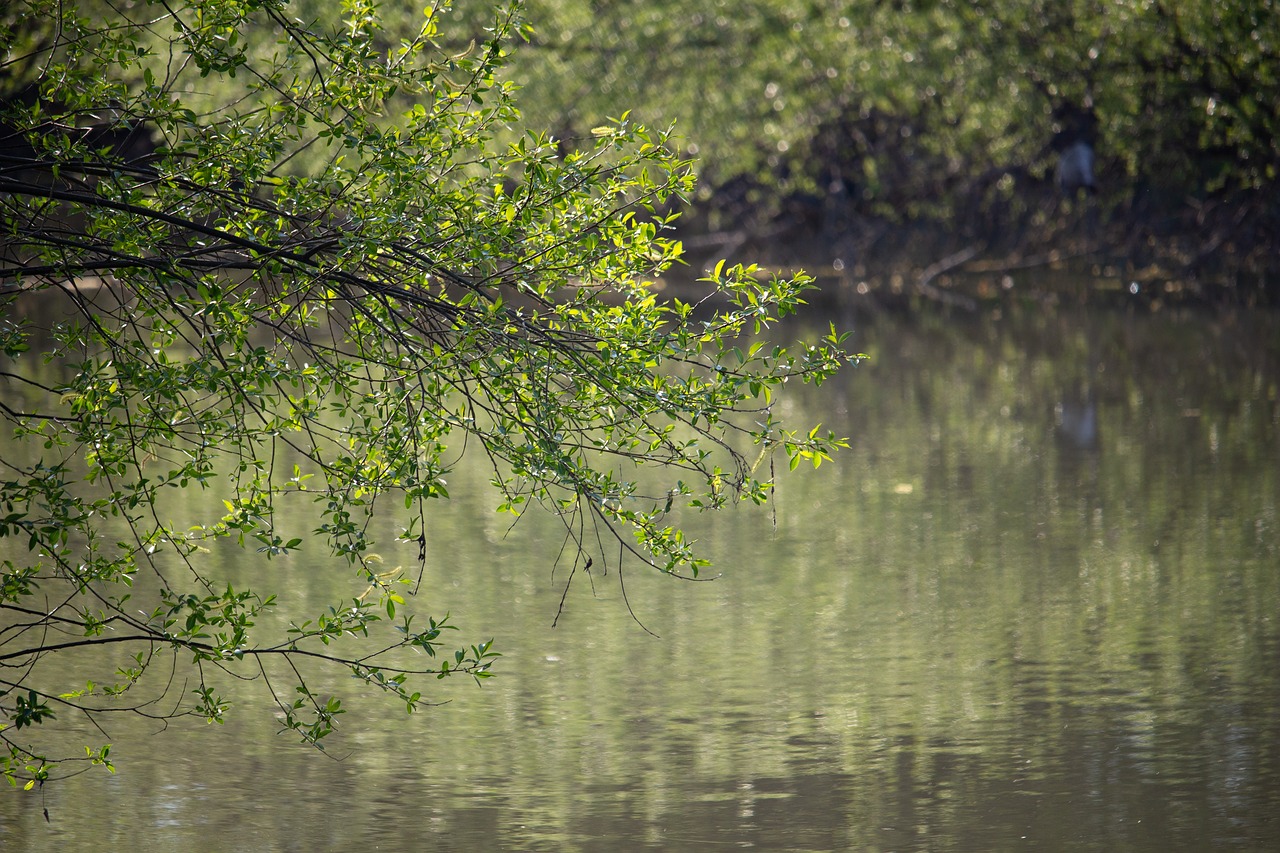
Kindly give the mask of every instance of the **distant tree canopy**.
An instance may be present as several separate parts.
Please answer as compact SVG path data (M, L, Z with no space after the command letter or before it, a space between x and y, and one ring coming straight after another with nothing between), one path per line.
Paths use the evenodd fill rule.
M1140 191L1175 204L1191 198L1276 186L1280 170L1280 15L1269 0L1227 4L1212 0L1122 0L1103 4L1090 0L927 0L923 3L863 0L718 0L700 5L663 0L529 0L534 42L510 66L531 122L577 136L626 103L639 118L676 118L678 131L701 160L704 198L738 180L750 184L752 208L767 215L789 193L825 190L833 181L842 183L865 210L894 219L952 215L994 174L1012 174L1049 183L1055 166L1049 148L1064 109L1091 109L1097 118L1103 193L1120 202Z
M655 298L653 278L679 258L672 213L693 187L689 164L673 152L669 136L618 113L587 128L570 150L524 124L501 73L512 43L528 33L516 6L479 21L452 19L443 3L410 16L361 0L290 5L276 0L193 0L117 5L19 0L3 12L0 45L6 99L0 111L0 412L8 427L0 451L0 769L12 783L33 786L87 764L111 766L109 720L114 715L225 717L225 678L256 680L291 732L320 745L343 710L341 699L318 696L306 678L317 663L341 667L413 710L430 701L423 677L488 676L495 653L488 643L446 646L447 618L426 616L413 598L432 550L431 502L447 497L446 476L462 451L487 458L498 505L513 515L540 506L562 521L571 571L625 564L692 576L705 563L675 523L678 511L768 499L772 454L816 466L843 440L814 428L789 429L772 410L773 394L788 380L819 382L847 361L834 328L826 340L786 350L754 335L799 304L808 280L772 278L751 267L717 265L709 306ZM349 566L349 593L318 613L284 612L266 571L248 585L226 577L208 551L239 545L238 568L325 554ZM98 736L70 753L52 751L58 727L88 725ZM408 548L418 561L397 576L374 560L374 546ZM402 518L401 545L372 541L374 513ZM277 509L309 506L302 528ZM259 626L268 612L288 629L274 634Z

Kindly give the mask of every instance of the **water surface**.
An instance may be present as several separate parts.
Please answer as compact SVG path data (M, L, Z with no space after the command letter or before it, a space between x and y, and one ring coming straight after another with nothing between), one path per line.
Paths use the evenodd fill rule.
M1280 327L1274 315L1120 309L1099 311L1014 302L992 315L855 316L855 346L873 359L818 389L796 389L784 413L849 434L854 447L817 472L784 476L774 506L688 519L722 577L710 583L679 582L632 568L624 577L633 616L622 599L616 571L575 579L557 628L551 627L567 574L552 569L561 541L552 522L494 515L482 467L459 469L432 521L427 599L431 613L451 612L465 641L495 636L505 658L483 689L457 679L439 686L448 705L411 716L336 679L351 708L326 758L281 736L262 698L249 691L226 726L181 721L167 730L121 721L111 729L119 773L82 775L38 794L0 793L0 847L17 850L718 850L1264 850L1280 848ZM350 582L296 558L270 564L291 596L326 601Z

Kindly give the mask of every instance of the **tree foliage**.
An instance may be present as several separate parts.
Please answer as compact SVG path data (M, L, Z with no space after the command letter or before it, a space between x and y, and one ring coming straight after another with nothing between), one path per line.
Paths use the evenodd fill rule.
M671 116L701 158L704 196L745 180L752 211L775 212L786 196L846 183L860 209L895 220L952 216L985 175L1021 173L1048 187L1054 166L1048 149L1060 108L1067 104L1096 111L1105 194L1118 203L1147 190L1172 199L1273 187L1280 177L1275 105L1280 99L1280 18L1270 0L1236 3L1067 0L1055 2L1009 0L896 2L873 0L727 0L695 5L661 0L530 0L530 16L538 25L533 48L522 53L510 71L525 88L526 111L552 126L580 134L619 100L634 106L638 117Z
M689 163L674 154L669 134L620 115L594 125L573 150L525 127L500 72L514 43L529 33L516 6L457 26L441 3L409 25L363 0L316 8L270 0L161 0L129 10L23 0L7 13L0 36L8 98L0 119L1 413L13 428L0 457L0 767L11 782L32 785L76 768L41 745L52 726L86 721L102 735L77 760L110 767L109 718L123 712L165 720L190 714L220 722L230 707L219 686L229 677L256 680L290 731L320 746L344 707L308 686L314 664L339 666L413 710L429 702L424 677L489 676L496 653L488 643L447 644L448 616L421 614L414 600L431 547L430 502L448 497L446 476L463 451L488 457L502 510L546 509L562 521L574 570L628 560L667 574L693 576L704 563L674 523L675 512L769 497L772 453L817 466L841 440L817 429L790 430L771 413L772 393L788 380L820 381L846 361L838 336L790 350L755 341L754 335L799 304L808 280L773 278L750 266L716 267L708 306L658 299L652 282L682 251L669 234L679 204L693 189ZM289 611L265 566L323 552L350 566L349 594L317 613ZM419 563L399 576L378 562L370 524L375 512L404 518L400 538ZM220 570L225 549L238 547L256 582L238 583ZM70 677L107 661L106 672L69 684Z

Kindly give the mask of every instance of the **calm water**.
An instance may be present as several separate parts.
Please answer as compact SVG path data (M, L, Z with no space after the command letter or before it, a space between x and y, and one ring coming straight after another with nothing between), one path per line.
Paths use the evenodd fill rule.
M0 793L0 848L16 850L722 850L1280 850L1280 322L1275 315L1075 310L1028 304L981 317L857 317L855 345L874 360L816 391L800 388L789 404L801 420L821 421L852 437L854 448L818 472L784 477L773 513L751 509L689 520L724 576L712 583L684 583L632 570L626 577L631 607L658 639L636 626L621 599L616 571L573 584L559 627L550 627L566 576L550 569L561 542L552 525L494 515L483 469L457 471L433 521L427 609L451 612L464 641L495 636L505 657L490 683L444 682L439 696L452 704L410 717L335 680L352 709L327 759L280 736L265 703L251 691L225 727L185 721L165 731L120 722L111 730L119 773L78 777L40 794ZM351 582L297 560L270 564L292 596L323 602ZM230 574L260 572L258 565L230 564Z

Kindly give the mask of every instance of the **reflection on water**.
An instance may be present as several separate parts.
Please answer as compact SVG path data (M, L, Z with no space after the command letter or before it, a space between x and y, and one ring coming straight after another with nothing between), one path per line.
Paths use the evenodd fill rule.
M553 526L529 518L514 529L489 511L483 469L455 471L433 526L429 609L451 612L468 639L495 634L506 658L486 687L445 686L450 705L408 719L377 701L356 701L330 760L276 737L272 719L251 698L227 726L113 730L120 774L78 778L38 796L0 797L0 843L7 849L210 849L695 850L747 847L772 850L1275 849L1280 843L1280 427L1280 340L1273 316L1067 313L1028 308L978 320L940 316L859 320L855 344L874 361L817 390L801 389L788 405L853 437L853 449L815 474L783 478L776 518L755 510L689 520L725 576L705 585L629 574L629 601L658 640L638 629L622 603L614 570L573 587L559 627L550 629L565 577L549 568L561 544ZM294 594L327 600L339 582L301 566L288 579Z

